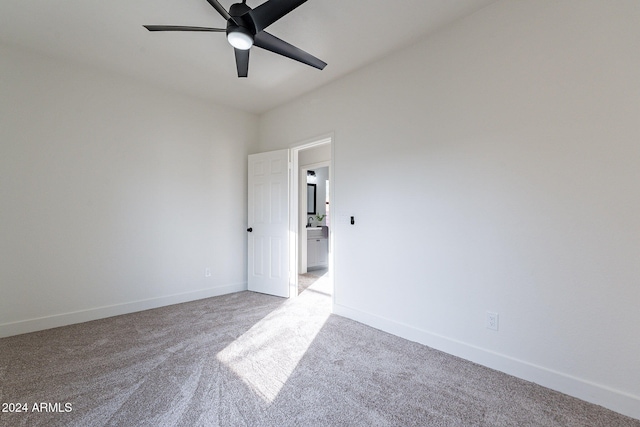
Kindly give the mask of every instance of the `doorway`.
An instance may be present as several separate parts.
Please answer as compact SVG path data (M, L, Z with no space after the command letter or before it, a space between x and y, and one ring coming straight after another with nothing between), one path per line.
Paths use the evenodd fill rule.
M291 148L293 170L291 208L292 235L297 236L291 252L291 265L293 266L290 296L294 297L316 286L322 286L323 294L334 287L326 285L333 281L333 229L332 225L333 215L333 170L332 166L333 150L333 137L324 137Z
M303 225L299 232L299 245L298 262L299 266L298 281L298 295L319 280L327 278L329 273L329 231L331 227L330 192L330 182L329 178L330 164L329 160L318 163L310 164L301 164L299 177L301 190L300 207L300 221Z

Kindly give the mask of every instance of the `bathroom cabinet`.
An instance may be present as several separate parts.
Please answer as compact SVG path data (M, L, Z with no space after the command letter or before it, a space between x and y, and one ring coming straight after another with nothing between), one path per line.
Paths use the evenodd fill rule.
M307 269L319 269L328 267L328 238L323 235L322 231L319 227L316 229L308 229L307 234Z

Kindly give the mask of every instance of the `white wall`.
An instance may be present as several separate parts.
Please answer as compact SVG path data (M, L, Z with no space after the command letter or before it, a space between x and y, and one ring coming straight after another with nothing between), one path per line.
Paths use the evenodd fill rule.
M331 144L327 143L306 149L300 151L299 156L299 165L302 167L319 163L323 162L330 161L331 157Z
M260 124L260 149L267 152L334 131L335 226L335 312L360 321L640 418L640 187L640 100L639 9L637 0L525 0L499 2L447 28L424 41L262 116ZM500 314L499 332L484 328L487 310ZM349 215L356 215L356 225L347 225Z
M50 59L5 46L0 48L0 336L8 335L246 289L246 165L248 152L256 149L258 120L255 116L165 92L126 79ZM210 268L211 276L205 278L205 268Z
M328 167L315 167L319 163L330 162L331 158L331 144L329 143L299 151L299 167L315 171L316 175L314 183L316 184L316 212L319 214L326 214L326 207L325 203L326 197L326 182L329 178L329 171ZM306 222L309 215L304 216ZM325 224L325 220L323 220L322 224Z

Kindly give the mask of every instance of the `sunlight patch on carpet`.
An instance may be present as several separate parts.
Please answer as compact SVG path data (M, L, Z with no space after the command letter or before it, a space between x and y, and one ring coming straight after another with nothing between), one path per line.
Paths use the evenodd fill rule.
M299 297L295 303L286 304L263 319L219 353L216 357L234 372L247 386L267 403L272 403L275 399L304 356L307 350L324 325L330 314L330 310L323 310L301 315L294 311L309 310L302 302L303 297Z

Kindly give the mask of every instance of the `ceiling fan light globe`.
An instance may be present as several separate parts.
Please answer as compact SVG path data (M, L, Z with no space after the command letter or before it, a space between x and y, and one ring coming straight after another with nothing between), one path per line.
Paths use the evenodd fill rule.
M252 35L247 31L243 31L239 29L237 30L228 32L227 37L228 41L234 48L242 50L247 50L251 48L253 44L254 40Z

